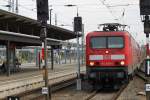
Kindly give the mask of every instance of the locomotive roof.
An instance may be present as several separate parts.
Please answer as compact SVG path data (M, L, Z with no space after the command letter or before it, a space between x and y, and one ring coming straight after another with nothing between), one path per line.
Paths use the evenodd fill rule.
M101 29L101 27L103 31L124 31L127 25L122 24L118 23L105 23L103 24L99 24L99 27L97 28Z
M104 25L111 25L122 26L126 26L128 25L124 25L119 23L106 23L102 24L98 24L101 26Z
M86 35L89 36L115 36L120 35L118 36L130 35L129 32L125 31L92 31L94 32L90 32Z

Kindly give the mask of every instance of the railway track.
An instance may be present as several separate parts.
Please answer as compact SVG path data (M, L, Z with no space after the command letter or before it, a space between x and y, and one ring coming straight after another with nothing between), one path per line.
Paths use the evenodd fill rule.
M41 94L41 87L44 86L44 82L43 81L39 81L31 84L28 84L24 86L16 87L9 90L7 89L6 91L10 93L11 93L10 90L14 91L15 89L26 88L26 91L19 93L16 94L18 95L14 94L11 95L15 96L19 96L21 99L22 100L40 100L44 99L44 95ZM49 83L51 87L52 91L51 89L52 92L56 91L60 89L68 86L75 83L76 74L75 73L70 71L70 74L68 72L68 70L67 72L68 74L64 75L65 76L61 75L57 75L61 72L58 72L55 74L55 78L51 79L49 79ZM117 99L124 90L128 85L127 83L126 85L120 86L122 87L118 90L120 91L114 92L116 91L110 92L93 91L87 94L87 96L82 100L117 100ZM136 75L137 76L144 80L144 81L146 80L145 75L144 73L139 71ZM62 71L63 73L67 73L66 72L66 71ZM0 96L2 92L2 91L0 91ZM34 76L32 79L35 78ZM35 87L37 88L32 88ZM29 90L27 89L30 88ZM100 99L95 99L98 98ZM9 88L9 85L8 86ZM1 90L1 87L0 89Z
M136 74L136 76L140 78L144 81L147 82L148 81L145 76L145 72L141 70L139 70Z
M126 84L122 86L121 87L119 90L120 91L114 92L110 92L112 93L106 92L106 93L95 91L91 92L84 100L117 100L121 94L125 89L128 85L129 84ZM138 73L137 71L135 75L141 79L146 82L147 80L145 76L145 72L144 72L141 70L138 71Z
M117 92L113 91L109 92L108 91L106 92L99 92L99 90L93 91L86 97L85 98L84 100L117 100L117 99L125 88L129 85L127 84L126 84L122 86L121 87Z
M84 86L88 88L84 88L83 91L77 92L78 91L74 91L74 87L70 88L67 88L60 91L57 91L57 92L52 95L54 96L52 96L54 100L56 99L57 100L131 100L136 97L137 98L143 98L141 95L141 97L136 93L143 91L143 83L141 82L145 82L142 79L136 76L128 83L130 84L122 85L118 91L113 91L115 90L109 89L107 87L107 89L92 91L92 87L87 85L83 83L83 87ZM142 74L143 76L145 75L143 74ZM144 99L139 99L142 100Z
M118 92L113 96L112 100L117 100L120 95L128 85L129 84L124 84Z
M107 92L103 92L93 91L89 94L88 94L87 98L86 96L84 100L117 100L121 94L127 87L130 83L129 83L127 84L126 84L120 87L122 88L118 89L120 90L116 92L109 92L111 93ZM147 82L147 80L145 76L145 72L141 70L137 71L135 74L135 78L137 76L138 77L144 81Z
M94 90L96 91L92 91L87 97L86 96L84 100L89 100L93 98L98 92L98 90Z
M16 95L14 95L20 97L21 100L43 100L45 95L44 96L41 92L41 88L37 88L37 89L29 91L27 91L23 93ZM52 86L48 87L51 88L51 92L53 92L57 91L61 89L69 86L75 84L76 81L74 80L77 78L74 78L66 80L50 85Z
M8 96L10 96L22 93L27 94L34 92L32 91L36 91L40 88L44 86L43 75L38 75L36 76L32 76L25 78L15 80L11 81L1 82L0 85L0 99L4 99ZM76 78L76 71L72 70L68 70L64 71L61 71L53 73L54 74L49 73L49 85L54 85L60 83L61 83L66 80L70 80ZM81 69L81 71L84 71L84 69Z

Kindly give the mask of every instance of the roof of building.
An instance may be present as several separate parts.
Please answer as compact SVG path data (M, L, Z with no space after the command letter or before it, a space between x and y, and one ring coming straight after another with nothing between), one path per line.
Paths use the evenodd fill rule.
M6 11L0 9L0 30L12 32L24 34L36 36L40 36L40 32L41 26L40 22L37 21L37 20L29 18L19 15ZM51 38L61 40L66 40L76 38L76 34L72 31L65 29L52 25L49 25L48 23L47 28L47 38Z
M42 41L41 41L40 37L36 36L34 36L23 34L11 32L5 31L1 31L0 29L0 45L6 45L7 43L7 41L11 41L11 43L15 44L17 46L41 46L42 45ZM54 39L48 38L47 39L47 44L48 46L55 45L61 45L61 42L63 41Z

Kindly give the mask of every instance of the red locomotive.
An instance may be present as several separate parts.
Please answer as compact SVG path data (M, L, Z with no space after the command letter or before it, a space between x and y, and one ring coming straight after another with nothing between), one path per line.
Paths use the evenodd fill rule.
M95 86L100 86L108 83L109 84L113 84L114 87L115 86L114 83L118 83L128 81L129 76L132 76L134 71L139 67L141 62L142 62L141 57L140 47L130 34L122 28L121 30L118 28L123 27L125 27L125 25L123 25L116 23L108 23L106 24L100 24L103 25L103 31L96 31L88 33L86 37L86 66L88 78L93 84Z

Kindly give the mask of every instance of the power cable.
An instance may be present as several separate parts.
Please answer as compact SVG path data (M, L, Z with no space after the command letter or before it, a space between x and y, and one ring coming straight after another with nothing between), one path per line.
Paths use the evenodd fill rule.
M116 17L113 13L109 7L109 5L105 4L105 0L101 1L103 0L99 0L102 4L103 5L107 8L110 13L114 18L115 21L118 21L118 17L117 19Z

